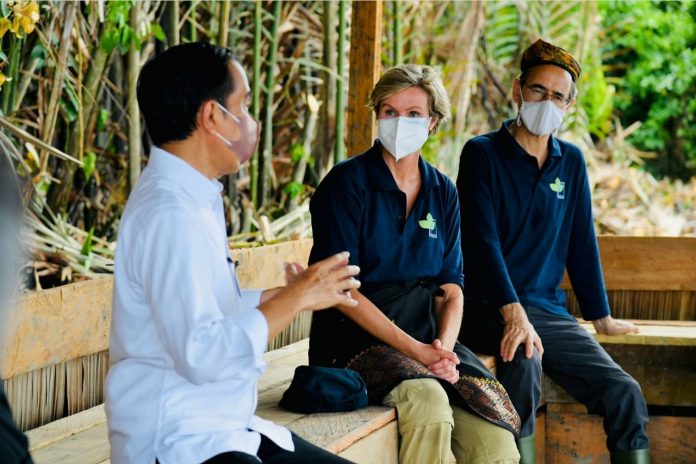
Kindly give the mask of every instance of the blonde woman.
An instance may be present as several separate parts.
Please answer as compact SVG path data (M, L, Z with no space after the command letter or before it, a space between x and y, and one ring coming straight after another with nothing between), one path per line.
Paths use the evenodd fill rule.
M427 139L449 115L449 101L439 74L430 66L400 65L385 72L371 93L369 105L378 118L379 138L368 151L335 166L318 187L310 203L314 240L310 262L318 261L340 250L349 250L351 264L360 265L362 288L350 292L359 305L351 307L341 305L314 315L310 339L310 364L334 367L347 367L357 370L366 381L371 402L396 406L401 440L399 455L402 463L429 463L448 462L452 451L458 463L513 463L520 459L513 439L519 428L519 418L503 388L471 352L457 342L462 317L463 283L458 194L452 182L422 158L421 149Z

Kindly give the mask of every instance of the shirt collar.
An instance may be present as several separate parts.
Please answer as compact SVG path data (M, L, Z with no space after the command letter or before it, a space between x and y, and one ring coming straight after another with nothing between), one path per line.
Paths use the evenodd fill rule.
M367 175L371 182L371 186L377 190L386 191L400 190L391 172L383 159L381 151L381 144L377 138L369 150L365 154L369 167L367 171ZM439 180L435 173L435 168L431 166L419 154L419 170L422 182L421 187L421 191L428 191L439 185Z
M210 206L214 205L221 193L223 186L219 181L209 179L199 171L182 159L158 147L152 147L149 157L148 168L153 170L157 175L173 182L187 192L196 202Z
M510 125L515 123L515 120L511 119L503 122L499 131L498 132L498 138L502 141L506 148L505 153L509 156L516 156L521 154L528 155L527 151L521 146L519 144L508 130ZM562 153L558 139L552 134L549 138L549 153L550 157L558 158L562 157Z

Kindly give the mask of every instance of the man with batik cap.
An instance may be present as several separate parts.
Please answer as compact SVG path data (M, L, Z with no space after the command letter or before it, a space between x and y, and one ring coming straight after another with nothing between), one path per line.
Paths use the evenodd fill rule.
M567 311L564 291L560 287L566 268L585 319L592 322L598 334L625 334L639 331L634 324L611 318L592 218L590 189L583 155L578 147L555 137L564 117L575 102L577 80L582 72L579 63L569 52L539 39L523 53L520 76L513 83L513 98L518 108L517 118L504 122L499 130L471 139L462 151L457 182L461 204L462 242L465 272L465 311L460 340L474 350L498 355L497 376L507 391L522 420L521 438L518 444L524 463L534 462L534 439L535 413L540 401L542 371L593 413L602 415L612 463L649 463L646 405L638 383L615 363L596 341Z

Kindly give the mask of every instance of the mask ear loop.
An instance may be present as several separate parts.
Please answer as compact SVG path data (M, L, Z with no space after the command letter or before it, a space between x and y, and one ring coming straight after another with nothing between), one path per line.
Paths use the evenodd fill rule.
M239 123L242 121L241 120L228 110L221 104L218 102L216 102L216 105L225 113L235 120L235 122Z
M228 110L224 106L218 102L215 103L220 109L234 120L237 124L241 124L241 120ZM214 135L215 135L221 140L230 148L234 149L234 144L223 136L217 131L213 131Z

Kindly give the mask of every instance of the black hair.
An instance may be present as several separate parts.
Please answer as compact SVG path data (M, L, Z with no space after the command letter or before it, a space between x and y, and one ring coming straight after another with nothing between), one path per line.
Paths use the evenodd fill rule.
M144 116L147 130L153 143L158 146L165 143L184 140L192 134L196 127L196 118L201 105L208 100L214 100L224 105L226 99L234 90L234 82L229 70L229 62L236 59L232 51L226 48L199 42L195 42L171 47L147 62L140 72L137 88L137 97L140 109Z

